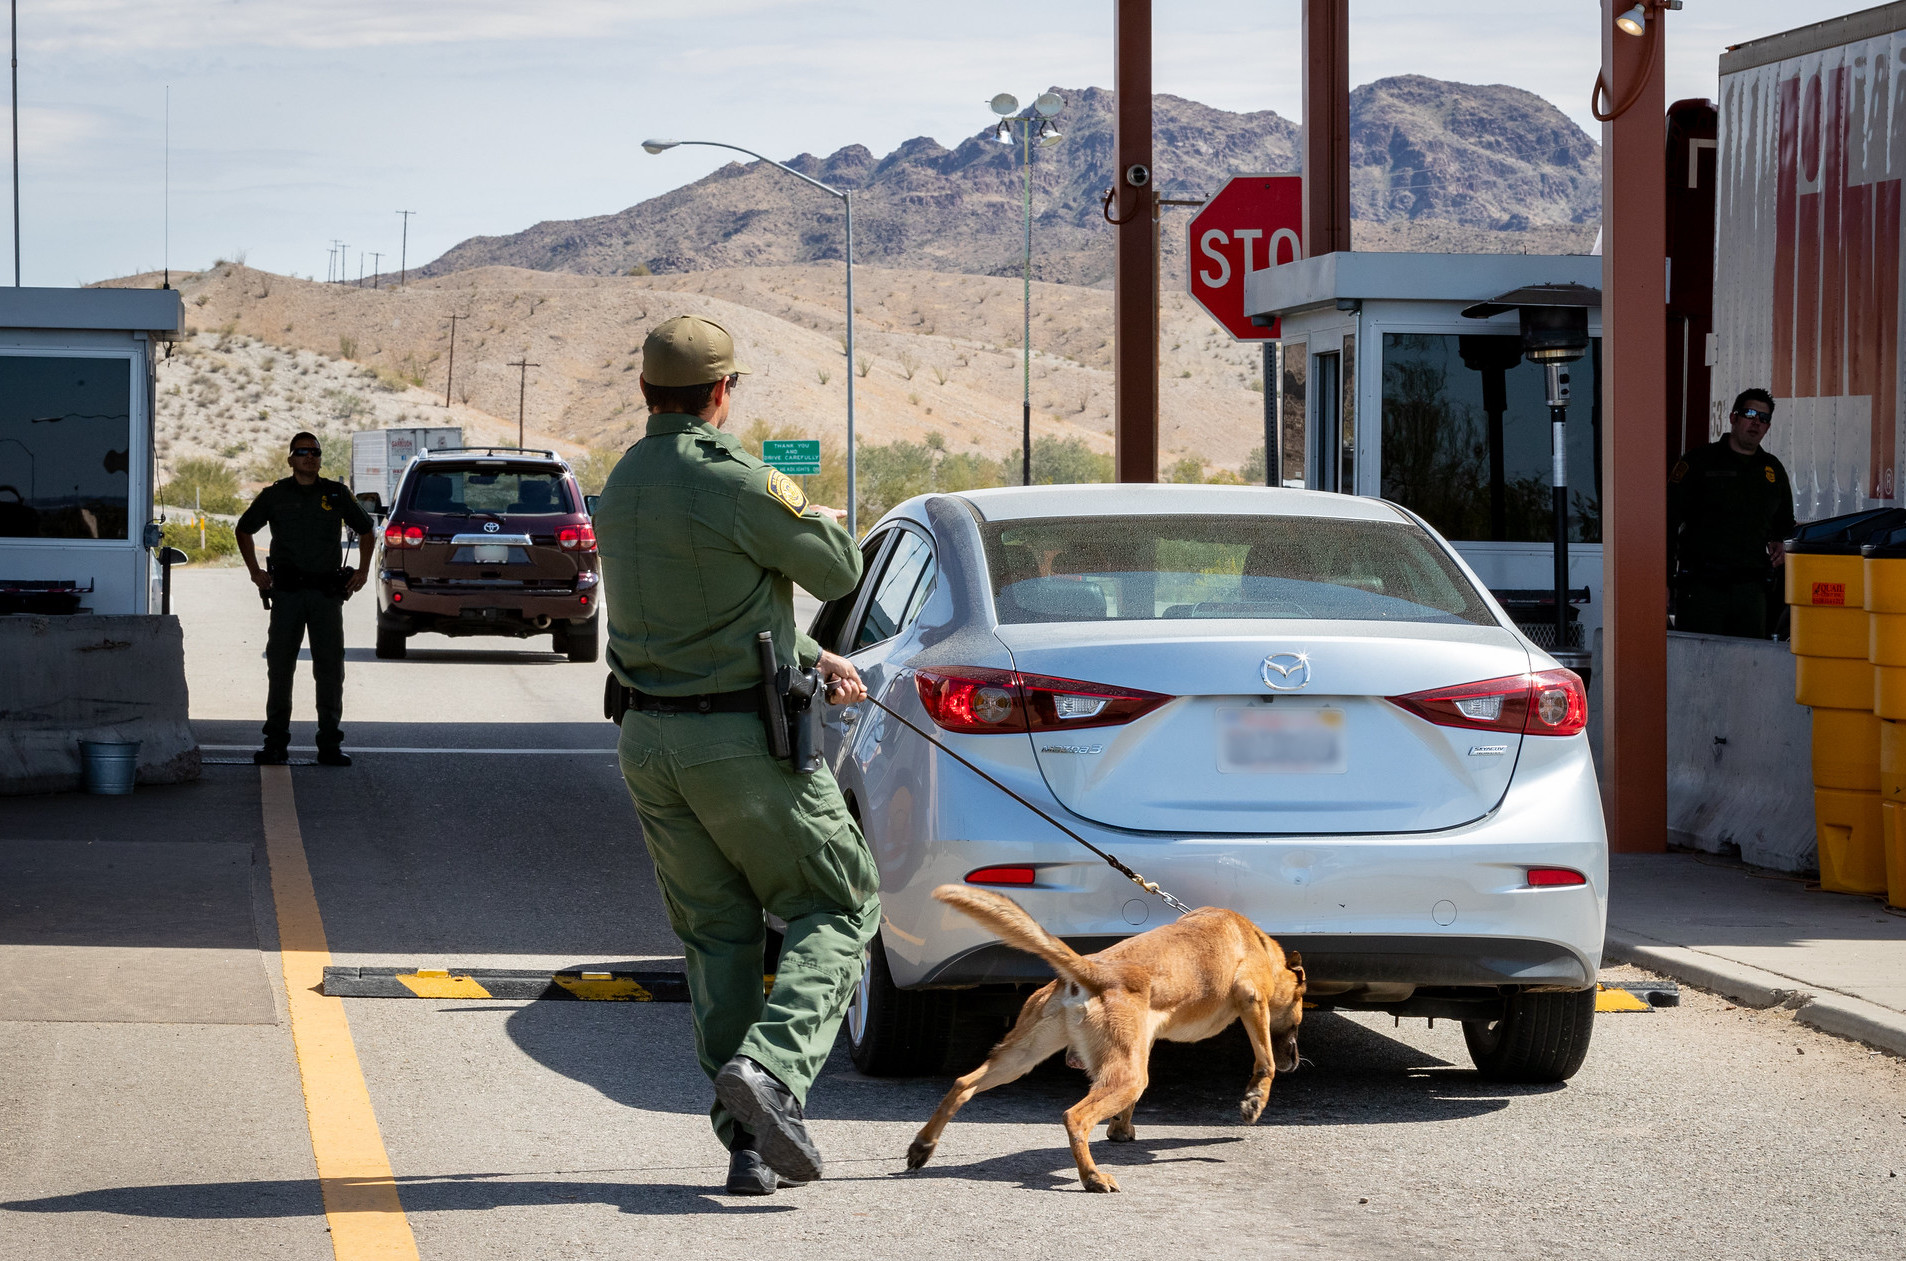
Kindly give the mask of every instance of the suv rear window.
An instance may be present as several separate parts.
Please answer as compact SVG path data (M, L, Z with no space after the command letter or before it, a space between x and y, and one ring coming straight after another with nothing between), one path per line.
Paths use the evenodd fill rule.
M1287 619L1496 624L1479 594L1431 537L1412 523L1262 515L1120 516L1031 519L986 523L982 528L1000 623L1017 623L1200 618Z
M409 497L408 507L413 511L457 514L540 515L566 515L574 512L564 473L557 470L474 465L432 464L418 470Z

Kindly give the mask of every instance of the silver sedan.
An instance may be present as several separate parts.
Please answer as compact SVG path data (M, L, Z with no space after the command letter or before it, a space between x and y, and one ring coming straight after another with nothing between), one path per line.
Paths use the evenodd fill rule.
M818 612L813 636L854 661L878 701L829 711L829 759L880 865L884 916L847 1020L851 1054L867 1073L926 1073L944 1067L964 1020L1050 972L929 897L936 885L961 881L1009 892L1045 927L1085 952L1169 920L1170 909L947 753L948 749L1188 903L1238 909L1304 959L1314 1005L1461 1020L1477 1067L1498 1080L1561 1081L1579 1068L1589 1043L1606 911L1607 842L1587 737L1584 685L1524 637L1450 546L1412 513L1380 500L1298 490L1202 486L1085 485L988 490L920 497L897 506L866 537L861 587Z

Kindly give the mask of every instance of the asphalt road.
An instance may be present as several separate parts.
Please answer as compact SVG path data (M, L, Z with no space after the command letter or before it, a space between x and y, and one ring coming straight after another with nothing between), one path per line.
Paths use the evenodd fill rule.
M763 1201L718 1195L725 1162L704 1121L711 1091L696 1066L685 1005L346 999L351 1034L408 1219L426 1259L664 1256L777 1261L850 1255L1066 1258L1102 1251L1248 1257L1838 1258L1901 1254L1906 1237L1906 1063L1690 991L1680 1009L1600 1017L1587 1067L1565 1087L1503 1087L1476 1078L1455 1024L1316 1014L1304 1025L1302 1071L1280 1077L1259 1125L1235 1122L1250 1057L1241 1037L1158 1049L1131 1145L1094 1144L1125 1193L1084 1195L1066 1149L1059 1114L1083 1093L1084 1076L1057 1063L968 1105L924 1172L904 1172L903 1151L948 1082L862 1078L838 1048L809 1103L831 1176ZM294 767L297 812L330 946L339 963L560 967L676 957L598 709L601 670L507 643L418 639L408 662L371 659L369 607L352 602L347 730L355 768ZM280 987L262 999L277 1015L104 1024L98 1010L27 1019L0 1003L0 1251L0 1257L329 1257ZM98 799L62 798L0 811L0 857L39 838L227 846L258 843L258 772L248 765L212 765L202 785L136 793L115 828L99 831ZM233 571L180 575L193 701L205 744L252 746L262 699L262 616ZM150 932L105 941L159 984L179 956L158 915ZM250 887L261 946L275 941L269 891L253 876ZM197 981L210 1012L232 981L211 973Z

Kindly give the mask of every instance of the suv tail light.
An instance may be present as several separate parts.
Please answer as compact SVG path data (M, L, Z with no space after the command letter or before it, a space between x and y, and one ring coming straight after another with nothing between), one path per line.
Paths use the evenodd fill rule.
M591 523L561 527L557 532L557 540L561 549L567 551L593 552L597 550L596 534Z
M393 521L386 526L383 536L386 549L421 548L425 539L425 530L420 526Z
M1579 676L1564 668L1528 674L1509 676L1386 699L1424 719L1440 726L1531 735L1566 736L1577 734L1585 728L1587 716L1586 692Z
M915 683L923 704L935 723L948 730L975 733L1046 731L1123 725L1167 703L1172 696L1108 685L983 667L952 667L915 671Z

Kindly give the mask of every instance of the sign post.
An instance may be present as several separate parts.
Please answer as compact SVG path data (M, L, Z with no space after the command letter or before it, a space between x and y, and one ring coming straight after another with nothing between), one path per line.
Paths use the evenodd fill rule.
M1266 485L1279 484L1277 433L1277 321L1266 327L1254 326L1244 308L1244 281L1247 273L1305 257L1302 245L1303 209L1302 176L1294 174L1233 176L1193 217L1188 226L1188 291L1236 341L1262 341Z

